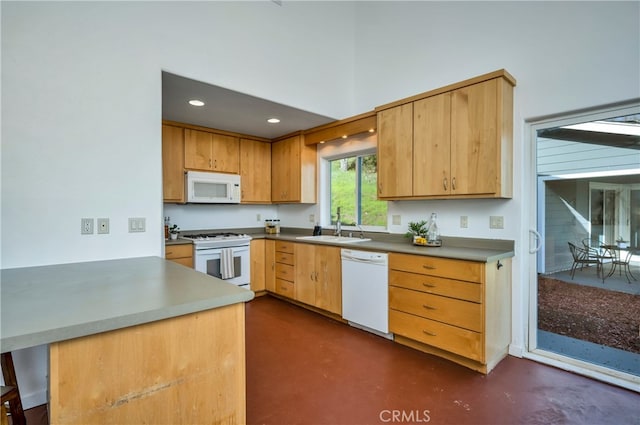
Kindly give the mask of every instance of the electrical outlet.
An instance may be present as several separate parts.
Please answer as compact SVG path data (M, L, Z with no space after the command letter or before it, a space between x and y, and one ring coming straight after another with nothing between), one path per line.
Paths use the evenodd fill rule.
M97 233L100 234L108 234L109 232L109 218L98 218L97 221Z
M81 221L81 234L85 235L94 233L94 219L92 218L82 218Z
M260 222L261 220L261 214L257 213L259 214L256 214L256 221Z
M460 228L468 228L468 216L460 216Z
M132 218L128 218L128 225L129 233L140 232L145 232L146 230L146 219L143 217L136 217Z
M490 229L503 229L504 227L504 217L502 216L490 216Z
M392 224L395 225L401 225L401 216L399 215L392 215Z
M314 223L315 223L315 216L314 214L310 214L309 217L309 222Z

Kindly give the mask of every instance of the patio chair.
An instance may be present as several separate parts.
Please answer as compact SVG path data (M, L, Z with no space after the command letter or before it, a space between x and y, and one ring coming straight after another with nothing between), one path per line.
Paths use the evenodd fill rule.
M600 260L596 258L590 258L588 253L586 249L581 248L570 242L568 242L569 247L571 254L573 258L573 262L570 273L573 280L575 272L578 267L582 270L584 266L596 265L596 271L599 276L600 270Z
M599 261L597 272L599 276L601 272L604 281L604 266L605 262L612 263L615 259L615 255L609 250L603 248L600 242L596 240L592 240L588 238L582 239L582 244L586 252L587 257L591 259L595 259Z

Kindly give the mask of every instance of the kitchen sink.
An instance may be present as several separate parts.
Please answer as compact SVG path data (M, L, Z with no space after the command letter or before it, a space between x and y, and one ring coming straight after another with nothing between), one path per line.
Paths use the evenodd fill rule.
M349 237L330 235L320 235L316 236L300 236L295 238L297 239L315 241L327 242L338 243L346 243L344 244L357 243L362 242L371 241L371 239L355 237Z

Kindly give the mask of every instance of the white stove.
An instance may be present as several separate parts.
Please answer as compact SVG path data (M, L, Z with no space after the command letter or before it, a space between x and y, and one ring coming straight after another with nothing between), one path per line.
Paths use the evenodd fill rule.
M194 247L194 267L196 271L202 272L236 285L249 289L250 279L250 258L249 254L251 237L245 234L223 232L225 233L207 233L183 235L183 238L192 240Z

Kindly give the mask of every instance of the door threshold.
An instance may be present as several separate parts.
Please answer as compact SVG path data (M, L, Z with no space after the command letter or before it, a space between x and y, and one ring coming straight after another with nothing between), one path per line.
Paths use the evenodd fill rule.
M523 357L540 363L545 364L574 373L640 393L640 376L638 376L600 366L594 364L540 349L537 349L523 353Z

